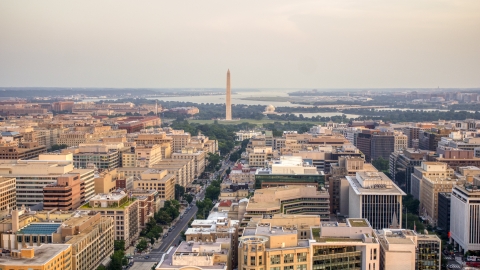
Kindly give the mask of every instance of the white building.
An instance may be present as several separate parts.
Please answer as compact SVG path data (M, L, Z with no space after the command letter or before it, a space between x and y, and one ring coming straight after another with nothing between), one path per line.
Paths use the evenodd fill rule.
M357 172L355 177L351 176L346 176L349 186L348 206L349 211L348 216L351 218L363 218L368 220L374 229L393 228L401 228L402 212L402 196L406 195L403 191L390 180L384 173L378 172L363 172Z
M263 134L261 132L253 131L239 131L241 132L236 132L236 141L242 141L247 139L251 139L253 137L259 136Z
M480 177L475 177L474 184L458 185L453 188L451 199L450 229L451 237L455 244L459 246L459 250L463 250L465 252L468 250L480 250L480 186L478 185L480 182Z

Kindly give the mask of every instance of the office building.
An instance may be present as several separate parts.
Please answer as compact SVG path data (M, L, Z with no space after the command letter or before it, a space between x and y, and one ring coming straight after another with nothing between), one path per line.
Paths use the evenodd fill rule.
M414 171L411 175L411 193L415 199L421 200L420 199L422 184L422 179L425 177L429 178L433 177L434 178L439 176L443 178L454 178L454 170L448 167L446 163L438 162L422 162L420 167L414 167ZM448 192L450 191L445 191Z
M114 240L124 240L126 246L133 245L135 240L137 239L140 231L139 222L139 205L137 200L130 198L131 197L122 191L120 192L115 192L107 194L98 194L91 198L89 202L79 208L82 210L87 210L99 212L104 217L111 217L115 223L114 225L115 236Z
M294 228L294 224L289 225L285 224L282 226L274 226L267 222L255 224L257 226L250 228L245 228L242 236L239 240L238 255L238 269L253 269L257 270L264 269L268 269L309 270L312 263L312 257L308 239L302 239L298 231Z
M357 146L360 151L365 155L365 160L368 162L381 158L388 160L390 155L395 149L395 137L393 133L389 132L382 132L378 130L364 130L358 134L357 142Z
M422 177L420 185L420 198L419 213L430 225L436 226L438 218L438 197L439 193L446 192L451 192L455 185L463 183L462 179L457 179L456 177L448 175L451 173L450 169L445 169L443 173L438 175L424 176ZM430 162L424 162L428 164L422 167L428 170L428 166L435 166L442 167L446 168L446 163L441 163L433 164Z
M175 189L176 179L174 174L171 174L166 170L149 169L144 171L140 174L140 178L134 180L134 189L153 189L158 191L159 197L162 200L170 200L174 199L175 193Z
M8 213L9 209L12 209L17 206L16 187L16 179L12 177L4 177L0 176L0 214L3 213Z
M459 250L465 253L467 251L480 251L480 178L477 177L473 184L468 183L464 185L457 185L453 187L451 198L450 226L451 238L455 246L459 248Z
M159 270L191 269L194 268L198 270L230 270L227 265L232 260L227 255L229 250L227 248L223 247L221 243L211 242L195 242L193 243L182 241L178 247L168 250L154 269Z
M360 218L367 219L374 229L391 228L400 228L402 217L402 196L406 195L403 191L390 180L384 173L378 172L356 172L356 176L346 176L349 186L349 191L348 202L349 208L348 216L351 218Z
M24 247L19 250L11 251L10 256L2 256L2 260L0 260L0 269L40 269L44 270L51 269L58 269L73 270L72 263L72 247L68 244L44 244L40 246L28 247Z
M42 146L37 142L24 142L20 144L20 145L14 142L10 142L8 143L0 143L0 159L17 160L21 160L19 159L25 160L37 158L41 154L47 152L46 146Z
M450 230L450 224L451 202L451 192L440 192L438 195L438 205L437 220L438 220L437 224L437 228L445 232L449 232Z
M415 231L403 229L384 229L375 231L381 249L380 256L380 265L379 269L384 270L402 270L407 269L412 270L435 269L441 269L441 240L435 235L425 235L417 234Z
M331 166L331 173L328 180L329 185L328 190L330 195L331 211L332 214L336 214L345 215L348 211L348 200L344 200L343 205L341 198L345 198L348 197L349 184L345 177L347 175L351 176L355 176L357 171L366 171L377 172L378 170L370 164L365 162L364 158L358 157L342 156L338 158L338 163L333 163Z
M75 210L82 205L85 201L85 193L86 193L84 181L81 179L79 174L65 174L57 178L57 183L48 185L43 188L43 209L48 210L52 210L57 209L61 211Z
M247 205L245 216L246 219L256 216L265 216L277 214L318 215L320 216L322 220L329 220L330 207L329 204L329 196L328 192L319 190L314 186L302 185L287 185L283 186L257 189Z
M73 164L69 161L39 161L33 160L31 161L17 161L13 163L0 164L0 176L7 177L12 177L16 178L17 196L17 206L33 206L43 202L43 188L48 185L56 184L59 176L72 173L80 175L80 179L84 182L85 188L85 200L88 200L90 196L93 196L94 188L94 171L90 169L74 169Z
M401 152L394 152L390 155L389 166L389 171L393 181L406 193L411 193L411 176L414 171L414 167L421 166L422 161L426 161L428 154L432 152L424 150L417 150L410 148L404 150Z
M273 161L270 168L257 169L255 176L255 188L258 189L269 187L300 185L302 186L307 185L311 185L317 187L318 190L325 190L325 177L323 172L318 172L316 167L303 161L301 157L295 156L282 156L280 159Z
M378 241L367 219L359 219L347 218L345 223L331 222L321 222L320 227L311 227L313 241L310 242L311 252L312 269L379 269L380 251Z
M85 144L81 143L78 148L70 148L62 150L62 153L73 153L73 158L74 166L77 168L87 168L93 165L100 170L111 170L116 168L120 166L120 157L121 149L124 148L123 143L112 143L108 144L104 143L92 144Z
M194 148L184 148L181 152L175 153L172 154L172 159L177 160L193 160L194 168L194 177L197 178L204 172L206 164L206 153L203 151L198 151Z

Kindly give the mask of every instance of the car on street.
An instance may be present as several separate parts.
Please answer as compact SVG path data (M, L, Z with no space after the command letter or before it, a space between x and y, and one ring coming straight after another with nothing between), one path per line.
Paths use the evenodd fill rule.
M148 256L143 257L146 259L149 259L151 257L147 255Z

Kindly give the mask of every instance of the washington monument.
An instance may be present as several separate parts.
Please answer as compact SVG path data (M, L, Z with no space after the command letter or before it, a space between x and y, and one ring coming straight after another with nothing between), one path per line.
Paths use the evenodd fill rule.
M232 120L231 107L231 95L230 76L230 72L228 68L227 75L226 94L226 120Z

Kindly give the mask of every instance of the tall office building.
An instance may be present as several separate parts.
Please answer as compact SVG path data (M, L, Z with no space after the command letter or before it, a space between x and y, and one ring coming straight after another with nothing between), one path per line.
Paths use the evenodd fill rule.
M228 69L227 73L227 77L226 94L226 120L232 120L231 109L231 94L230 77L230 72Z
M480 203L479 199L480 195L480 177L475 177L474 184L457 185L453 187L451 198L450 219L450 226L451 238L452 239L455 247L459 247L459 251L476 251L480 250Z
M384 173L376 172L367 172L357 171L355 176L345 176L349 184L348 209L350 218L358 218L367 219L370 223L372 228L376 229L391 228L401 228L402 214L402 196L406 195L403 191L390 180ZM347 198L343 198L340 200L347 200ZM341 201L340 204L345 203Z

